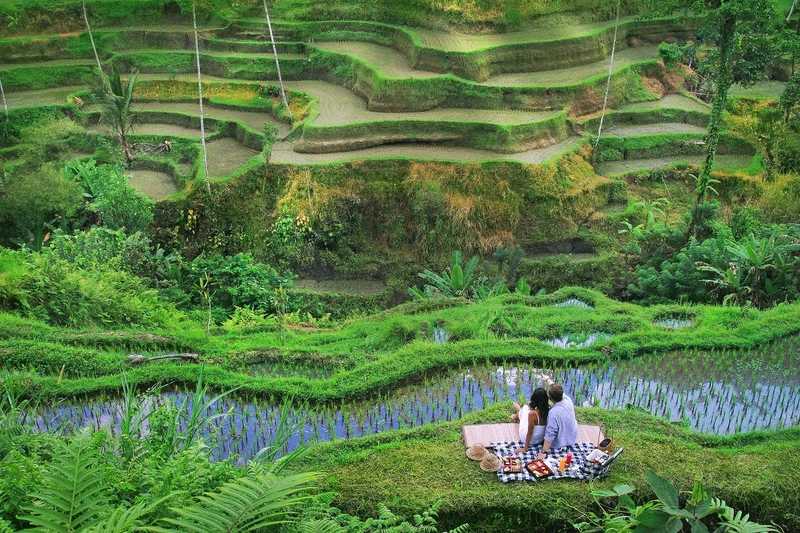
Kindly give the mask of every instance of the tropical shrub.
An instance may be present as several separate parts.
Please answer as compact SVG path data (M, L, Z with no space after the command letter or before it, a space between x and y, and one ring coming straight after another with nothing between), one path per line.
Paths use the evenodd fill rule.
M5 229L0 230L0 236L6 245L24 245L34 249L39 249L44 241L48 231L66 226L68 221L78 210L81 204L81 192L78 186L49 166L44 167L33 173L14 176L0 182L0 226Z
M796 298L800 295L800 226L764 226L755 231L737 238L728 226L719 226L715 236L702 241L692 240L675 254L661 261L653 260L636 268L636 282L629 286L630 292L636 297L652 302L675 300L712 303L727 303L741 305L751 305L762 308Z
M483 299L507 291L507 288L503 282L498 282L491 284L486 276L478 273L479 259L476 255L465 262L461 251L456 251L452 253L450 265L441 273L437 273L430 270L425 270L418 275L425 283L422 289L415 287L409 288L409 294L416 299L425 299L439 297L458 297L470 299Z
M683 498L678 490L667 480L660 477L652 471L647 471L646 476L648 484L655 494L656 499L638 505L631 496L635 488L626 484L619 484L608 490L596 490L591 492L601 512L589 514L586 521L574 524L577 530L584 533L633 532L656 531L678 533L689 529L693 532L713 532L766 533L781 531L775 527L756 523L750 520L748 515L734 509L718 498L713 498L700 483L695 483L692 491ZM611 501L611 505L604 503Z
M149 286L161 289L175 289L179 284L186 261L179 255L167 252L161 248L154 246L148 237L142 233L126 234L124 231L95 226L85 231L69 234L59 231L55 232L43 252L50 257L69 262L77 268L90 270L99 268L125 271L144 279Z
M313 507L305 513L303 521L299 523L297 527L288 529L289 533L436 533L440 531L438 524L438 505L434 504L428 509L420 514L416 514L409 520L393 512L386 505L380 505L377 517L364 519L344 513L338 509L329 505L330 498L320 498L320 504ZM442 533L466 533L469 529L468 525L462 525L456 528Z
M684 52L680 44L674 43L661 42L658 49L659 55L666 66L670 68L674 67L683 61L684 56Z
M761 203L762 210L772 221L786 223L795 222L800 220L800 175L794 174L780 176L773 182L767 185ZM800 158L798 161L800 169Z
M111 229L124 229L130 233L146 230L152 221L154 205L153 201L132 188L121 167L109 165L99 165L93 160L86 161L74 161L67 166L65 171L69 177L77 180L83 187L89 201L88 210L96 215L102 225Z
M246 307L274 313L277 304L275 290L281 287L288 287L291 283L291 277L279 273L269 265L257 262L248 254L239 254L234 256L209 255L196 258L189 264L182 280L183 290L188 294L193 294L193 303L200 303L200 295L197 290L202 278L208 277L208 288L212 294L213 304L230 311L237 307Z
M0 286L0 301L6 309L18 309L24 313L55 324L77 326L101 325L110 326L160 326L180 320L181 316L171 305L161 300L156 291L148 288L142 279L126 272L107 268L81 269L62 259L52 257L45 253L19 252L10 257L6 251L5 260L0 265L7 270L2 273L3 282Z

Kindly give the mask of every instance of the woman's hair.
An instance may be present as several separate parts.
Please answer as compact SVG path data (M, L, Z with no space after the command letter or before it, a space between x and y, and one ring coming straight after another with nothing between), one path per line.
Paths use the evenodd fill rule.
M533 392L530 401L529 407L532 409L537 408L539 415L539 425L546 425L549 412L548 392L543 388L536 388Z

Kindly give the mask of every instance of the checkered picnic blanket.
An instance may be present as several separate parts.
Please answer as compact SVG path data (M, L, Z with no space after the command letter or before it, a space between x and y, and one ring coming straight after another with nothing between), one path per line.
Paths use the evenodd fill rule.
M523 446L523 442L500 442L498 443L491 443L489 447L494 449L496 455L501 458L512 456L521 457L523 465L522 473L513 473L507 474L502 471L502 465L498 470L498 477L501 482L506 483L516 481L537 481L557 479L568 479L590 480L607 475L610 465L599 465L588 462L585 458L597 447L592 443L584 442L548 452L548 458L559 460L570 452L573 452L573 465L564 472L556 471L553 475L540 479L535 477L526 470L525 465L535 459L543 445L533 446L524 454L515 454L514 450Z

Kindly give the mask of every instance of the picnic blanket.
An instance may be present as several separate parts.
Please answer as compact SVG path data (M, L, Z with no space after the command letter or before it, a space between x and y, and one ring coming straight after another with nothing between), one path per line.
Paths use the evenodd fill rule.
M518 428L518 424L514 423L499 423L494 424L488 424L466 425L462 427L462 435L466 448L477 445L489 446L494 442L514 441L519 438ZM604 439L603 431L599 426L591 425L579 424L577 441L598 444Z
M502 466L498 471L498 477L501 482L506 483L516 481L539 481L559 479L567 479L590 480L607 475L611 465L623 449L620 449L610 457L604 464L600 465L588 462L586 458L597 446L592 442L579 442L574 445L556 450L550 450L547 457L559 460L571 451L573 455L573 466L564 472L557 471L551 476L541 479L537 478L528 472L524 465L534 460L541 450L543 445L533 446L524 454L515 454L514 450L521 447L524 443L505 441L506 442L491 443L490 447L494 449L496 455L501 458L512 456L520 457L523 461L523 469L521 473L511 473L507 474L502 471Z

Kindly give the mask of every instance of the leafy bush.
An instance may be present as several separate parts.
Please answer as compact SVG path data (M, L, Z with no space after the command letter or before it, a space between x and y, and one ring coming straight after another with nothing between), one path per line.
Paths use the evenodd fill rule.
M126 234L124 231L95 226L85 231L71 235L63 232L55 232L44 252L50 257L66 261L81 269L108 269L125 271L145 279L150 286L162 289L173 289L179 284L185 260L177 254L165 252L162 248L154 246L148 237L141 233Z
M656 302L670 300L713 303L717 302L766 307L800 296L800 226L764 226L753 231L751 219L748 228L751 232L737 239L728 226L718 227L716 235L703 241L692 240L674 255L660 261L652 261L637 267L635 274L638 280L628 288L633 295L646 301Z
M593 533L651 531L680 532L690 528L692 532L709 532L711 527L716 527L715 532L767 533L781 531L775 527L758 524L750 520L749 516L730 507L722 500L712 497L700 483L695 483L693 490L681 504L681 494L669 481L660 477L652 471L647 471L646 478L657 499L637 505L631 496L635 489L631 485L619 484L608 490L596 490L592 492L600 509L600 514L590 514L587 521L575 524L577 530L584 533ZM614 501L614 506L602 505L603 500Z
M106 268L86 269L77 268L68 261L40 253L29 253L19 252L13 258L18 273L12 278L14 284L3 285L0 301L8 308L19 309L28 314L55 324L76 326L99 325L157 326L172 323L182 317L174 308L161 300L155 290L149 289L141 279L126 272ZM6 263L13 262L6 256Z
M0 184L0 224L4 228L0 233L5 244L25 245L35 249L40 249L48 230L66 225L66 221L77 212L81 204L81 195L80 188L50 167L43 167L38 172L12 177Z
M322 497L317 505L310 508L305 514L304 520L296 528L290 528L288 533L436 533L440 531L438 524L438 505L434 504L428 509L420 514L415 515L409 520L393 512L385 505L380 506L377 518L364 519L344 513L338 509L330 506L330 498ZM461 525L447 533L465 533L470 530L467 525Z
M785 175L777 178L774 182L767 184L761 204L762 209L769 218L774 221L788 223L800 220L800 175Z
M658 49L659 55L666 66L670 68L674 67L682 61L684 56L684 52L680 44L674 43L661 42Z
M461 251L456 251L452 254L450 266L440 274L427 269L418 275L426 282L421 290L415 287L409 288L409 294L416 299L422 299L438 297L461 297L471 299L482 299L505 292L507 288L503 282L499 281L491 285L488 278L478 272L479 259L476 255L464 263Z
M124 229L131 233L146 230L152 221L154 204L152 200L139 193L130 186L120 166L102 165L98 166L94 160L89 160L84 162L78 161L73 162L67 166L66 171L68 176L78 180L85 190L89 198L89 211L96 214L101 224L111 229Z
M272 313L277 307L275 289L289 286L292 278L280 274L268 265L256 262L249 254L240 254L226 257L220 255L200 256L190 263L182 281L184 291L188 294L192 294L194 303L202 303L198 289L202 278L207 276L209 281L208 287L212 294L213 303L228 310L232 310L237 307L247 307Z

